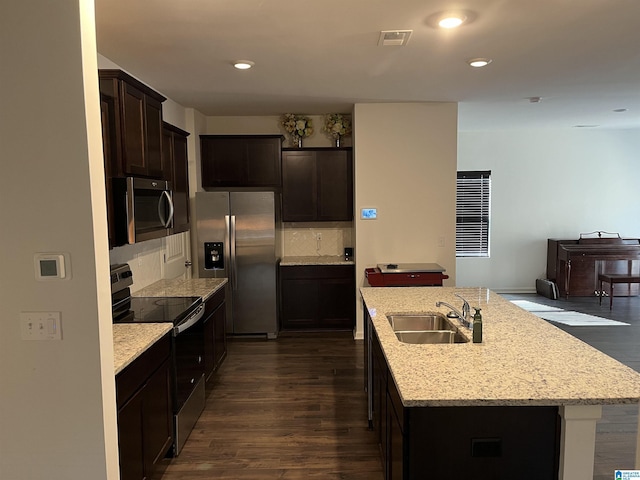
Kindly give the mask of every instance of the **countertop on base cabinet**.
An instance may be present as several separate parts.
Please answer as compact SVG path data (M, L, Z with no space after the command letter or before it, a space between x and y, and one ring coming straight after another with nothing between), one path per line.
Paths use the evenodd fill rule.
M137 297L169 297L192 296L201 296L205 302L219 290L225 286L228 282L227 278L194 278L190 279L163 279L156 282L133 293L132 296Z

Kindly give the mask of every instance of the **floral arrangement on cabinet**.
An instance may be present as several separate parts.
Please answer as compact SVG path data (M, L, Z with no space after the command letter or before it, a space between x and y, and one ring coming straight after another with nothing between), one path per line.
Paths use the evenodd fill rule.
M335 140L335 146L339 148L342 137L350 135L352 131L351 124L351 120L347 115L339 114L326 114L323 130Z
M282 127L291 135L291 139L294 146L301 147L302 145L302 139L313 134L313 127L312 120L308 117L297 114L287 113L282 116L281 121Z

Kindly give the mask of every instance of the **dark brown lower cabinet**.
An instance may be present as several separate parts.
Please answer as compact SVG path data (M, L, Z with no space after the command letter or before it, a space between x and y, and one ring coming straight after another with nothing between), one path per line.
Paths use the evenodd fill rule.
M372 386L370 391L373 412L372 427L378 436L386 480L408 480L412 479L437 480L448 478L472 478L476 480L506 480L514 478L526 480L557 480L559 468L560 422L556 406L404 407L393 377L390 373L376 334L372 330L371 360ZM474 368L469 365L461 365L461 368Z
M355 267L351 265L306 265L304 266L280 266L279 272L280 300L280 329L285 330L346 330L353 329L355 322Z
M166 455L173 443L172 409L171 398L171 376L169 356L171 347L171 336L167 334L137 359L116 376L116 388L118 411L118 431L121 480L139 480L150 478L158 461Z
M205 338L204 353L205 377L207 381L223 362L227 352L226 335L226 314L225 289L222 288L206 301L205 305L204 324L204 334Z

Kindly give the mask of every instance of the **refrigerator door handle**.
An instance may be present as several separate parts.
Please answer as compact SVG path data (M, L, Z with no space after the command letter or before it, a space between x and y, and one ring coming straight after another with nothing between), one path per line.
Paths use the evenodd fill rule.
M232 287L234 291L238 289L237 282L237 276L236 253L236 216L231 214L230 219L230 243L231 271L231 279Z

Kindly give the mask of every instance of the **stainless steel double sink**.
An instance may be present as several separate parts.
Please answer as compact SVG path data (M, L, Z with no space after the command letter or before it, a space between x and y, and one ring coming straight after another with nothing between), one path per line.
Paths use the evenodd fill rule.
M387 317L396 336L401 342L413 344L440 344L467 343L468 339L460 333L459 329L450 319L443 315L436 313L427 313L425 314L402 314L390 315Z

